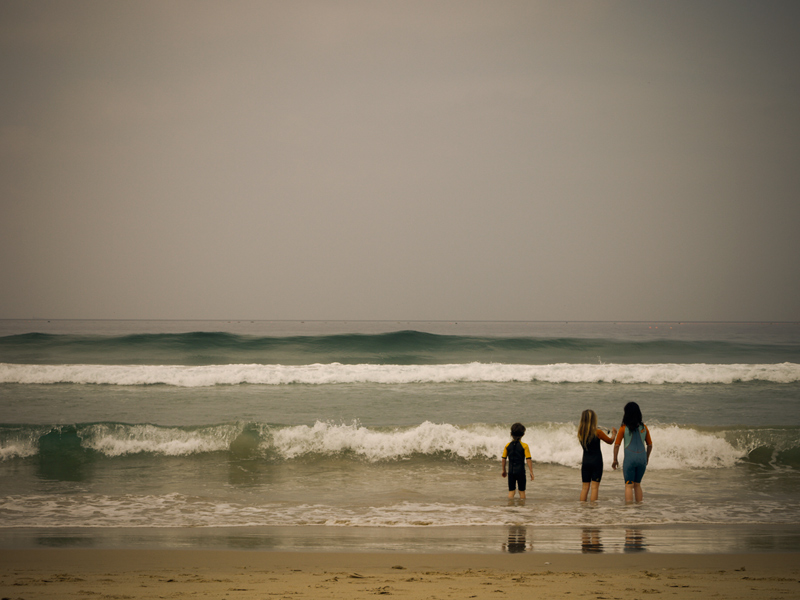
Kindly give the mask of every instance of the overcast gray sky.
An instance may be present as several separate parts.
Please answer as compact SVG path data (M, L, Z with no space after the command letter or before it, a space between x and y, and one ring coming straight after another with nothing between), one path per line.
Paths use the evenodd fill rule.
M4 1L0 5L0 318L398 319L491 320L800 320L800 2L682 1L563 2L507 1L220 2L180 1Z

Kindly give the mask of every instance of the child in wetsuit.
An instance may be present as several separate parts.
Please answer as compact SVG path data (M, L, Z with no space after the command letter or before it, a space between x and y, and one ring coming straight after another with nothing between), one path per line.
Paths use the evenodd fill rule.
M643 498L641 482L647 466L652 449L652 443L649 430L642 420L642 413L637 403L630 402L625 405L623 420L615 440L612 468L616 471L618 464L618 450L624 439L625 445L623 468L623 474L625 481L625 502L641 502Z
M532 459L528 445L520 441L526 430L525 426L520 423L514 423L511 428L512 441L505 446L502 455L502 477L508 477L509 500L514 499L517 488L519 489L520 499L526 499L526 482L525 465L526 461L532 482L534 478L532 466ZM508 472L506 468L507 459L509 464Z
M581 466L582 489L580 495L580 500L585 501L589 498L592 502L598 499L599 487L603 472L603 461L600 440L611 444L617 432L614 428L609 436L597 426L597 414L592 410L583 410L578 430L578 438L583 449L582 468ZM591 496L588 495L591 487Z

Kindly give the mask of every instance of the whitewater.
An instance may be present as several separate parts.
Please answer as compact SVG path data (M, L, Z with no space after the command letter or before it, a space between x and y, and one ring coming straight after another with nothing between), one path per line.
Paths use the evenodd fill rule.
M132 365L28 365L0 364L0 383L39 384L73 383L79 384L132 385L154 385L159 384L186 387L249 384L276 385L299 384L319 385L343 383L370 383L393 384L470 382L628 383L667 384L671 383L720 384L754 381L788 383L800 381L800 364L788 363L776 364L578 364L520 365L475 363L435 365L315 364L298 366L284 365L210 365L206 366Z

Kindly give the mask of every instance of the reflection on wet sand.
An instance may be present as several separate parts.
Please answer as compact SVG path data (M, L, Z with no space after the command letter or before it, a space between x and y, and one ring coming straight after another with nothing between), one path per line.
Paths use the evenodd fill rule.
M646 545L644 536L641 530L637 528L626 529L624 551L629 553L646 551L647 543Z
M603 545L600 539L600 530L595 528L587 528L582 530L582 537L581 548L583 553L603 553Z
M601 529L594 527L587 527L582 530L581 537L581 549L582 553L590 553L619 552L620 548L617 536L612 534L612 541L610 546L605 546L601 540ZM641 529L637 528L626 528L624 542L622 546L622 551L628 553L643 552L647 550L647 546L644 535ZM608 538L609 532L607 529L604 533L608 545Z
M513 526L509 528L508 541L502 545L503 550L512 553L521 553L527 551L527 542L526 538L527 532L526 528L522 526Z

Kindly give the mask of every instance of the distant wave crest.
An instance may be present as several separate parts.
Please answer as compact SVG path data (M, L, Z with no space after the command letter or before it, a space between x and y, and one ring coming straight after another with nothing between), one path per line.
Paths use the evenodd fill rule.
M266 336L240 335L222 332L205 332L100 336L31 333L0 337L0 362L43 364L143 364L183 365L282 364L301 365L314 363L381 364L446 364L471 362L521 364L539 364L559 362L576 363L592 362L596 359L619 363L650 363L673 362L686 364L702 362L723 363L755 363L800 362L800 344L784 343L752 343L706 340L655 339L645 340L567 337L552 337L443 335L410 330L373 334L357 334Z
M471 382L613 383L618 384L729 384L743 382L791 383L800 381L800 364L792 363L768 364L568 364L532 365L485 363L422 365L341 364L277 365L246 364L193 366L171 365L42 365L0 363L0 383L29 384L95 384L133 386L140 385L164 385L186 387L251 384L268 385L303 384L313 385L362 383L393 384Z

